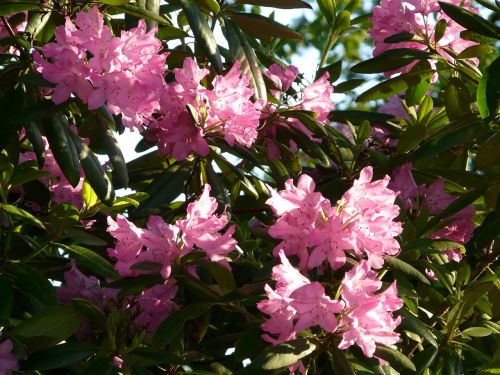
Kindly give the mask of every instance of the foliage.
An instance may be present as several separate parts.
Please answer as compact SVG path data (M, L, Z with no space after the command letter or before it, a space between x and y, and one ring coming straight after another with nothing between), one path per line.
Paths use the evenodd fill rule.
M102 374L280 374L284 373L337 374L494 374L500 366L500 266L500 169L498 19L499 6L489 1L385 1L368 11L359 1L245 0L145 0L55 1L5 0L0 5L0 106L3 117L0 134L0 372ZM319 50L320 58L312 84L288 62L305 47ZM127 162L117 141L126 128L137 133L139 157ZM307 9L312 16L284 26L273 18L280 9ZM345 95L342 103L332 103L332 92ZM401 23L388 22L386 17L400 17Z

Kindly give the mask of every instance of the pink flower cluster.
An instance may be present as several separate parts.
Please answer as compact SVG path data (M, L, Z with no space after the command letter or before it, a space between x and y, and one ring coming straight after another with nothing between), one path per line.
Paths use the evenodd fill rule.
M365 356L372 357L376 349L376 343L391 345L399 341L399 334L394 331L400 323L401 317L393 318L391 313L403 307L403 302L398 296L395 282L382 292L377 293L382 287L382 282L378 280L376 272L372 271L367 262L363 261L347 272L342 282L342 299L345 304L346 311L340 323L341 328L347 327L342 336L342 340L339 345L339 349L345 349L355 344L361 348Z
M157 271L154 267L150 271L138 265L142 264L157 264L165 281L163 284L155 286L143 292L138 299L140 313L135 322L140 325L147 327L149 333L153 333L156 328L177 305L172 301L178 289L171 275L171 265L175 258L185 255L193 251L204 251L208 259L229 268L227 257L230 252L235 249L236 241L231 237L235 229L234 225L229 227L224 233L220 232L229 224L226 214L216 215L217 205L215 198L209 196L210 186L206 184L203 192L198 200L188 205L186 219L178 220L174 225L166 224L160 216L150 216L146 228L139 228L122 216L117 216L116 221L108 216L108 231L116 240L116 245L108 250L109 257L116 259L115 269L123 276L136 276Z
M431 47L451 62L455 61L450 52L458 54L466 48L476 44L475 42L461 39L459 33L465 29L442 12L437 0L381 0L380 5L374 7L373 14L370 20L373 25L370 34L375 44L374 57L386 51L395 48L407 48L425 51ZM415 35L418 40L407 41L396 43L385 43L384 40L389 37L400 33L410 33ZM445 20L447 26L444 34L440 40L435 41L435 27L439 20ZM448 2L459 6L473 12L478 12L472 6L470 0L449 0ZM385 74L389 76L399 72L408 72L415 63L413 63ZM435 60L430 60L431 65L435 65Z
M361 172L360 177L346 193L336 206L332 206L330 202L319 193L314 191L315 185L311 177L302 174L296 187L291 179L285 183L285 190L279 192L273 191L272 196L267 202L278 217L277 222L269 228L269 234L275 238L282 240L273 252L276 257L282 249L287 256L298 256L300 270L310 269L321 266L326 260L334 270L344 265L346 258L345 252L349 250L359 256L366 256L370 265L375 268L383 267L383 255L396 255L399 251L399 245L395 237L402 232L401 223L394 221L399 213L399 208L394 202L397 194L388 188L389 177L372 182L373 172L371 167L366 167Z
M301 175L296 187L291 179L285 183L285 189L279 192L273 191L272 196L267 202L279 218L269 229L269 235L282 241L274 250L273 254L280 257L281 263L273 268L273 278L276 282L275 289L266 284L267 299L258 303L258 309L269 317L262 325L265 340L274 344L294 339L297 334L308 328L319 326L325 331L343 336L339 348L345 349L354 344L360 346L366 356L373 357L376 343L393 344L399 340L399 335L393 331L400 324L400 318L393 318L391 313L402 307L402 300L398 298L395 283L381 293L376 294L383 286L371 269L383 267L384 255L396 255L400 249L395 237L402 232L401 224L395 220L399 213L399 207L394 204L397 194L388 188L389 177L372 182L372 167L365 167L360 176L335 207L322 194L314 191L315 184L308 175ZM347 251L361 258L358 265L345 274L342 284L342 300L334 300L327 295L324 285L316 281L312 282L306 276L310 270L318 267L321 275L327 262L334 271L345 265ZM287 259L292 255L298 259L298 269L294 268Z
M82 189L84 177L83 171L82 170L80 180L77 186L73 187L66 178L62 172L54 157L45 136L42 139L45 146L45 160L43 170L50 172L51 176L41 180L45 183L52 194L52 201L58 204L67 203L71 204L79 208L81 208L83 204L83 200L81 191ZM36 154L33 152L27 152L20 154L19 163L36 160Z
M430 215L438 215L453 202L458 198L450 194L445 191L444 179L439 179L428 186L424 184L417 186L412 174L412 163L407 163L394 170L394 176L390 186L394 190L398 192L398 197L406 211L418 213L423 207L427 207ZM462 210L452 215L446 225L429 236L434 239L443 239L463 245L467 243L470 239L474 230L474 225L473 218L476 212L472 204ZM463 256L459 249L448 249L443 253L451 260L460 261Z
M5 375L11 375L15 371L19 369L18 360L12 353L13 345L11 340L8 339L0 343L0 374Z
M121 114L123 123L130 128L140 127L143 122L149 122L153 113L159 106L160 91L164 88L165 54L158 54L162 42L155 38L155 29L147 33L145 22L141 20L138 27L121 33L120 37L113 36L111 29L104 25L103 17L96 5L87 12L77 12L75 25L68 17L64 26L60 26L55 30L56 42L47 44L41 48L42 56L37 52L33 53L37 69L47 81L56 84L51 99L57 104L62 103L74 94L87 103L90 109L96 109L105 105L112 114Z
M250 101L253 91L249 86L249 78L240 71L240 63L236 62L231 69L225 76L216 76L212 82L213 89L207 89L199 83L209 74L209 70L200 68L192 58L185 58L182 69L174 69L175 83L167 84L162 93L160 101L161 106L160 111L162 118L148 128L148 138L157 142L160 153L171 155L177 159L182 159L194 153L205 157L209 151L209 147L205 137L212 135L223 137L231 147L236 143L249 148L255 141L258 133L260 113L263 102L259 101L254 102ZM194 119L187 109L188 104L194 111Z

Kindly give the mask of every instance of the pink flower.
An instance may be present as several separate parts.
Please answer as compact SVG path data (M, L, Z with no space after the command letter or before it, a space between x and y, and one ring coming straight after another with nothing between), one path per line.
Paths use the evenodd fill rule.
M200 69L194 60L186 57L183 64L183 68L174 70L176 82L167 85L162 93L160 111L163 117L148 128L148 139L155 141L161 153L171 155L177 159L182 159L194 153L204 156L210 151L205 137L210 136L222 136L231 147L236 143L248 147L255 143L263 101L251 102L253 91L249 86L249 78L240 71L240 63L236 62L231 69L225 76L216 76L212 82L213 89L209 90L201 85L200 81L210 72L206 69ZM191 106L197 120L197 124L186 110L187 105Z
M273 254L277 256L282 249L287 256L297 255L299 259L299 268L305 270L308 262L308 254L307 249L312 232L324 220L322 215L330 209L330 204L328 200L323 197L321 193L314 192L315 186L314 182L310 176L306 175L301 175L295 187L292 179L285 181L285 190L278 192L272 190L272 197L265 202L271 206L275 214L279 216L277 222L269 228L269 234L273 237L282 241L274 250Z
M230 226L223 234L219 233L228 225L228 220L225 214L218 216L215 213L218 206L216 199L209 196L210 190L210 185L206 184L202 194L198 200L188 205L186 218L176 222L176 226L182 231L182 241L184 245L183 254L185 254L196 248L205 252L211 261L218 262L229 269L229 264L227 260L227 255L236 247L236 240L232 238L235 229L235 225Z
M178 305L173 302L173 299L177 293L178 287L173 279L171 279L162 284L156 285L151 288L146 290L141 293L137 300L139 308L139 315L135 318L134 323L138 325L146 328L147 334L151 337L159 326L172 312L174 310L178 309Z
M11 340L8 339L0 343L0 374L5 375L11 375L15 371L19 369L18 359L12 354L13 345Z
M175 242L178 231L174 226L166 224L160 216L150 216L147 225L147 229L139 228L122 216L118 215L115 222L111 217L108 217L108 232L117 240L114 248L108 249L108 255L112 258L116 259L115 269L123 276L137 276L148 272L144 270L138 270L132 269L132 266L138 263L145 262L157 263L160 267L160 273L166 279L170 276L172 260L178 255L179 251Z
M345 249L346 250L351 248L350 239L350 234L344 229L342 221L337 215L330 215L325 225L324 225L317 230L310 234L309 241L311 245L315 246L309 257L308 264L308 268L312 269L321 265L327 259L332 269L334 270L338 269L344 265L346 261Z
M347 327L342 336L342 340L339 345L339 349L345 349L355 344L361 348L365 356L372 357L375 351L377 343L391 345L399 341L399 334L394 332L401 321L401 317L393 318L391 313L403 307L403 301L398 297L395 283L381 293L375 294L380 288L382 284L376 277L376 273L371 270L367 262L363 261L347 272L342 283L343 288L342 297L346 307L345 316L341 323Z
M372 181L373 171L371 167L366 167L361 171L359 179L354 181L353 185L344 195L340 202L341 210L340 216L347 230L351 232L351 237L350 241L353 249L358 255L367 254L370 265L375 268L383 267L383 255L396 255L401 248L394 237L402 233L402 224L394 220L399 214L399 207L394 204L396 193L388 188L390 178L386 176L383 180Z
M417 185L412 175L412 163L406 163L399 167L394 170L392 179L389 184L389 188L394 191L398 193L398 199L403 203L403 208L407 211L416 208L416 199L418 195L418 190Z
M290 264L283 251L280 251L279 256L282 264L273 267L273 279L277 282L274 290L268 285L264 286L268 298L258 303L257 308L270 317L261 326L266 333L262 336L264 340L276 344L290 340L296 337L296 333L299 333L305 329L318 325L329 332L334 332L338 326L335 314L342 310L343 305L337 301L330 299L325 293L323 286L317 282L312 282L304 276Z
M461 39L459 33L465 29L456 23L443 13L438 13L437 17L433 14L441 11L437 0L407 0L403 1L395 0L382 0L379 6L374 7L373 14L370 20L373 25L370 34L375 43L374 57L386 51L395 48L407 48L425 51L431 47L451 62L455 61L446 50L451 50L458 54L468 47L477 43ZM395 43L385 43L384 40L389 37L400 33L411 33L421 39ZM444 36L438 41L435 40L434 32L436 24L441 19L445 20L447 25ZM476 14L476 9L472 7L470 1L453 0L448 2L454 3ZM401 68L386 73L387 77L399 72L407 72L414 66L416 62ZM435 66L436 60L430 59L431 66Z
M74 93L92 109L105 105L112 114L121 114L123 123L132 130L135 126L140 129L143 122L149 123L153 113L159 106L160 91L164 88L165 54L158 54L162 43L154 36L156 29L147 33L144 21L140 21L138 27L128 31L122 31L120 38L113 36L111 31L104 23L104 18L95 5L87 12L77 12L75 25L68 17L64 26L60 26L55 30L56 42L47 44L41 48L42 56L37 52L33 53L36 67L46 80L56 84L51 99L57 104L64 102Z
M298 76L299 72L298 68L292 65L287 66L283 67L276 64L272 64L267 71L262 72L282 91L287 91ZM280 94L277 91L276 94Z
M336 331L337 327L337 320L335 314L340 313L343 307L342 303L333 300L329 297L325 295L324 287L318 282L312 282L301 287L295 290L290 296L293 300L291 303L292 307L296 309L298 317L295 327L295 331L300 332L308 328L318 325L327 331L332 333Z
M299 104L300 109L316 112L318 122L327 123L329 122L328 117L329 113L334 109L334 106L331 97L333 93L333 87L328 80L330 74L326 73L324 75L310 85L302 89L303 96Z

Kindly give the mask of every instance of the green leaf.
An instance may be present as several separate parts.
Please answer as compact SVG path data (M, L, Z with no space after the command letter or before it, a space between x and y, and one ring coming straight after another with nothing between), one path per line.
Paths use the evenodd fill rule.
M436 348L438 348L438 344L435 336L432 332L421 320L408 310L404 308L399 310L399 314L404 317L398 329L406 330L415 333L427 340L430 344Z
M300 338L295 340L290 341L270 347L256 357L248 368L257 369L272 370L287 367L294 364L311 353L316 349L316 345L304 338Z
M191 305L185 306L179 310L174 312L165 320L160 324L155 333L153 339L153 343L158 346L163 346L169 344L183 328L185 322L199 317L209 310L212 305L208 303L196 303Z
M485 56L496 53L496 48L490 45L474 45L465 49L458 55L458 59L465 59Z
M148 198L141 202L139 206L136 209L130 210L130 218L136 218L143 217L161 210L163 205L171 203L184 190L184 186L189 176L190 172L188 168L179 163L173 165L168 169L163 172L150 184L146 190Z
M398 154L403 154L408 152L412 150L422 142L425 138L427 130L425 126L421 125L414 125L412 126L408 126L402 134L397 146Z
M33 162L29 161L21 164L17 166L14 170L10 179L9 183L14 186L18 186L34 180L40 179L44 177L50 176L50 173L46 171L42 171L37 168L36 167Z
M327 72L329 73L329 77L328 80L333 83L339 79L342 71L342 60L338 60L338 61L323 67L318 70L315 77L315 80L319 79L322 76Z
M261 69L260 69L257 58L253 50L248 43L245 37L239 29L231 20L225 18L225 24L223 30L229 45L229 48L235 61L240 61L241 65L240 69L250 78L250 83L254 90L254 98L267 100L267 93L265 84Z
M119 276L112 265L104 258L100 255L89 249L80 246L74 245L68 246L61 244L56 244L72 255L80 264L93 272L98 275L106 278L117 279Z
M80 361L90 356L98 351L99 347L95 345L83 342L71 342L58 345L35 352L23 363L22 370L43 370L60 369Z
M192 0L179 0L195 38L196 42L218 73L222 73L223 69L221 56L214 36L205 18L197 6L193 2Z
M393 49L383 53L375 57L361 62L353 66L350 70L355 73L363 73L367 74L387 72L407 65L418 59L425 59L429 58L429 53L422 51L414 50L406 48L400 48L398 49Z
M454 120L464 116L471 113L470 106L470 101L467 89L465 85L460 79L456 77L452 77L448 82L444 97L445 102L445 106L447 115L450 120Z
M2 297L2 303L0 303L0 321L9 319L10 317L14 302L14 291L11 279L5 275L0 275L0 294Z
M81 317L72 305L60 305L35 315L28 319L23 321L9 332L14 335L28 338L41 337L45 337L60 341L65 339L74 334L79 329Z
M500 86L500 76L497 71L500 71L500 57L498 57L486 68L477 88L477 103L481 118L485 119L496 115L497 114L500 97L498 89Z
M171 26L160 26L158 29L158 35L157 35L160 40L169 40L187 37L188 35L184 30Z
M413 85L409 85L406 90L405 99L407 106L412 106L420 104L422 100L426 94L429 90L431 83L431 78L430 76L421 80ZM421 61L412 68L411 73L425 72L432 68L431 67L427 60L426 61Z
M74 206L70 204L60 204L55 206L51 207L50 212L50 221L55 233L59 235L65 232L71 228L78 223L79 219L79 210Z
M23 12L23 11L40 9L40 2L34 1L24 0L26 1L3 1L0 5L0 16L7 16L19 12Z
M480 122L476 121L471 122L467 121L467 125L463 126L456 126L454 127L450 126L451 131L443 132L434 137L429 139L420 146L411 156L412 161L436 155L443 152L451 149L456 146L465 144L473 139L478 135L478 131L481 124ZM456 125L452 122L450 125Z
M358 110L333 110L329 115L329 120L341 123L346 123L348 120L352 123L357 123L362 121L367 120L371 122L384 122L393 119L394 117L393 115L377 112Z
M233 273L221 264L213 262L210 262L208 265L213 276L217 283L220 287L222 292L225 294L230 292L236 289L236 284Z
M114 123L113 119L109 114L105 108L101 108L96 112L97 124L99 131L100 141L106 152L110 160L113 167L113 175L116 179L120 188L127 188L129 180L127 166L124 157L114 136L111 130L105 123L110 122Z
M397 370L406 369L412 371L416 371L415 366L409 358L402 353L389 347L382 345L377 345L376 351L375 351L374 355L389 362L389 364Z
M404 33L400 33L392 35L384 39L384 43L398 43L406 41L412 41L414 38L414 34L406 32L402 32Z
M483 327L471 327L462 331L462 334L471 337L485 337L490 335L494 332L489 328Z
M384 99L397 94L421 83L429 79L433 75L434 71L430 69L426 70L420 71L413 71L385 81L378 84L361 94L356 100L358 102L362 102L380 99Z
M184 360L168 351L156 351L145 349L137 349L131 353L130 357L130 361L132 365L143 367L147 367L160 364L182 365L186 363Z
M104 4L111 5L121 5L128 4L129 2L129 0L99 0L99 2Z
M325 17L330 24L333 24L333 22L335 18L336 11L335 0L318 0L317 2L321 12Z
M143 19L150 20L158 22L158 24L162 25L171 26L171 24L169 21L153 11L129 4L124 4L122 5L115 5L114 8L127 14L138 18Z
M205 9L209 12L213 12L214 14L218 14L220 11L220 6L216 0L194 0L200 8Z
M349 91L351 91L363 84L366 81L363 79L352 79L345 81L338 84L334 86L334 92L337 93L343 93Z
M82 194L83 200L85 204L85 208L90 208L94 206L98 203L98 198L91 186L87 180L84 180L82 187Z
M406 371L401 374L403 375L420 375L424 373L424 371L430 367L434 361L438 353L438 348L432 347L427 347L422 351L413 356L412 361L415 364L416 370L415 372Z
M446 15L459 24L469 30L482 35L493 38L500 39L500 28L496 26L496 25L469 11L463 7L456 6L452 4L440 1L439 0L439 5Z
M301 0L236 0L235 5L247 4L260 6L271 7L275 8L288 9L307 8L312 9L312 6L306 2Z
M344 9L337 14L335 18L333 28L337 34L341 34L340 33L348 28L350 24L350 21L351 15L349 11Z
M33 122L28 122L25 126L26 134L32 145L34 151L36 155L38 163L38 167L41 168L43 167L45 159L45 146L42 137L42 135L37 125Z
M111 181L106 173L103 169L101 164L96 156L85 143L83 143L79 136L78 136L68 129L67 132L75 147L87 180L92 187L94 191L101 201L108 206L113 206L115 199L115 193Z
M351 364L344 354L344 351L337 348L333 346L331 349L332 355L332 364L335 374L350 375L356 375L356 374Z
M400 271L404 274L409 277L420 281L425 284L430 285L430 283L427 277L417 269L411 265L395 257L385 257L384 262L390 267Z
M451 310L448 316L446 323L447 332L449 337L452 337L455 331L458 327L460 323L463 318L477 303L480 298L484 295L488 293L495 283L492 282L481 283L471 284L465 291L462 298L455 305Z
M20 220L25 221L29 223L42 229L46 229L45 228L42 222L34 216L28 212L18 207L8 204L1 204L0 209L1 210L8 215L10 215Z
M53 285L50 282L45 275L41 274L38 270L28 265L24 265L21 267L15 267L14 272L16 280L16 284L20 291L28 297L35 311L39 312L56 305L58 301Z
M436 24L434 32L434 39L435 43L439 42L445 34L447 26L447 23L445 19L440 19Z
M500 175L500 152L498 152L500 149L500 131L498 131L488 139L481 147L478 151L476 155L476 162L479 169L486 172L494 173Z
M231 11L226 14L244 31L252 36L265 41L269 41L273 38L278 38L296 40L301 40L302 36L298 33L284 25L281 24L269 18L257 14L237 12Z
M67 124L64 124L58 116L50 119L44 119L42 122L44 131L50 146L50 148L62 172L72 186L76 187L80 180L80 162L78 156L78 154L72 139L68 133L72 131L67 131Z

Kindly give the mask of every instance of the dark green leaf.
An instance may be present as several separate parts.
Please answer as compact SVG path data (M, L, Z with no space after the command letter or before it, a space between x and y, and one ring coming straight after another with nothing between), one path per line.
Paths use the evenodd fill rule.
M78 153L72 139L69 135L70 130L64 129L68 126L60 120L59 116L48 119L43 119L43 128L53 154L60 168L64 175L73 187L77 186L80 180L80 162L78 157Z
M62 305L42 312L22 322L10 331L14 335L28 338L37 337L47 337L56 340L63 340L75 333L79 327L81 318L80 316L73 306L66 305Z
M236 5L245 4L255 5L269 7L288 9L307 8L312 9L311 5L304 1L300 0L236 0L235 3Z
M0 275L0 294L2 301L0 304L0 321L9 319L13 307L14 301L14 291L11 279L5 275Z
M304 338L301 338L273 346L267 349L256 357L248 368L257 369L272 370L287 367L294 364L311 353L316 349L316 346L308 340Z
M98 275L106 278L117 279L118 275L113 266L104 258L100 255L89 249L79 246L74 245L68 246L57 244L62 248L73 256L80 264L93 272Z
M447 23L445 19L440 19L436 24L434 32L434 42L437 43L441 40L444 35L446 31L447 25Z
M331 350L332 352L332 364L335 374L350 375L356 375L356 374L350 362L345 356L344 351L339 349L333 346Z
M40 2L35 1L24 0L26 1L3 1L0 5L0 16L7 16L19 12L38 9L40 8Z
M334 92L337 93L343 93L349 91L351 91L363 84L366 81L363 79L352 79L345 81L338 84L334 86Z
M433 75L434 71L430 69L422 71L413 71L385 81L378 84L361 94L356 100L358 102L363 102L373 100L384 99L397 94L429 79Z
M241 69L250 78L250 82L254 90L254 99L267 99L266 87L258 61L253 50L248 43L246 39L237 26L235 26L231 20L226 19L223 31L228 41L230 51L234 60L241 62Z
M227 14L239 27L250 35L265 41L270 41L272 37L277 38L297 40L301 40L302 36L293 30L269 18L257 14L236 12L228 12Z
M385 257L384 262L390 267L400 271L407 276L414 279L418 280L422 283L430 285L430 283L427 277L417 269L411 265L397 258L393 257Z
M500 175L500 131L497 131L494 135L489 138L481 147L478 151L476 155L476 162L479 169L483 171L498 174Z
M94 191L101 201L108 206L112 206L115 200L115 193L111 181L106 173L103 169L101 164L95 154L90 149L78 136L68 129L67 132L75 147L87 180L92 187Z
M29 356L26 362L23 363L22 370L42 370L59 369L73 364L90 356L99 350L99 347L95 345L83 342L68 342L38 351Z
M371 122L384 122L393 119L394 117L393 115L387 114L380 112L376 112L357 110L335 110L329 113L329 120L341 123L345 123L349 121L353 123L357 123L362 121L367 120Z
M402 323L400 324L399 328L405 330L415 333L427 340L430 344L436 348L438 348L438 344L435 336L431 331L421 320L408 310L404 308L398 311L403 317Z
M400 33L393 35L392 35L384 39L384 43L397 43L407 41L412 41L414 37L414 34L406 32L402 32L404 33Z
M26 133L31 143L37 158L39 168L43 167L45 159L45 146L43 142L42 135L37 125L33 122L28 122L25 126Z
M381 73L396 69L405 66L418 59L425 59L429 58L429 54L423 51L414 50L406 48L402 48L398 49L393 49L383 53L375 57L359 63L353 66L350 70L356 73Z
M397 150L399 154L403 154L408 152L412 150L417 146L423 141L426 135L426 127L421 125L414 125L406 128L402 134L397 146Z
M50 212L50 221L53 227L54 231L57 235L64 233L78 223L79 219L79 210L74 206L70 204L60 204L55 206L51 207Z
M494 47L490 45L474 45L465 49L458 55L458 59L472 58L485 56L496 53L495 47Z
M223 69L221 56L214 36L206 20L198 7L194 4L192 0L180 0L182 7L195 38L196 42L200 47L217 72L222 73Z
M23 163L19 165L15 168L9 181L11 185L16 186L22 185L30 181L36 180L45 177L50 176L49 172L40 170L36 167L36 163L29 161Z
M484 119L495 116L497 114L500 97L498 89L500 86L500 76L497 71L500 71L500 57L497 57L486 69L479 83L477 90L477 105L482 118Z
M5 213L14 217L17 219L28 222L29 223L40 228L45 229L45 228L42 222L34 216L28 212L18 207L8 204L0 205L0 209Z
M446 89L444 98L445 102L445 106L447 115L450 120L454 120L464 116L471 113L470 106L470 101L467 89L465 85L460 79L456 77L452 77L449 81Z
M115 5L114 8L119 10L129 15L139 18L158 22L161 25L171 26L169 21L153 11L129 4L125 4L121 5Z
M182 329L186 321L194 319L199 317L209 310L211 305L207 303L197 303L192 305L184 306L179 310L174 312L164 321L160 324L155 333L153 339L154 344L158 346L163 346L169 344Z
M315 78L315 80L319 79L322 75L323 76L327 71L329 74L328 80L331 82L336 82L340 77L342 69L342 60L338 60L338 61L323 67L317 71Z
M498 39L500 38L500 29L496 25L469 11L463 7L461 7L445 2L439 1L439 5L446 15L459 24L469 30L479 34Z
M416 370L415 366L408 357L399 351L393 349L389 347L382 345L377 345L377 347L374 355L385 360L389 362L389 364L397 370L408 369L406 370L414 371Z

